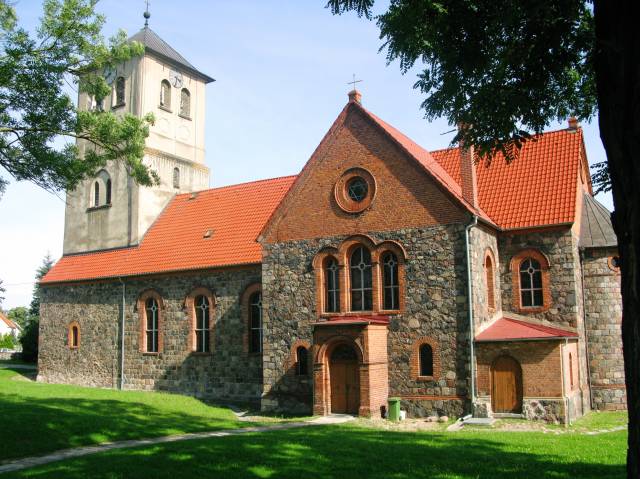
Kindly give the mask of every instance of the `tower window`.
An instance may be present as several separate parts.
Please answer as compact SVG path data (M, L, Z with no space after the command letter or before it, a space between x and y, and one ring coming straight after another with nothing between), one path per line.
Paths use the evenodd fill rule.
M160 106L166 109L171 110L171 87L170 83L166 80L162 80L161 84L160 101Z
M99 206L100 202L100 188L99 183L97 180L94 184L94 202L93 206Z
M111 202L111 191L112 187L111 180L109 179L107 179L106 184L106 204L110 204Z
M125 104L125 77L117 77L115 84L115 106L121 106Z
M175 167L173 170L173 188L178 189L180 188L180 172L179 168Z
M190 92L185 88L181 89L180 106L180 115L189 119L190 115Z

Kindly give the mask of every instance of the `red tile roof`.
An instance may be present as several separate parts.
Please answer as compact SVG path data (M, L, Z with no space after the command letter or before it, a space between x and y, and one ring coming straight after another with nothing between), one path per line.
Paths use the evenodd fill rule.
M14 329L19 329L19 328L15 322L8 318L5 314L0 311L0 321L3 321L9 328Z
M502 317L496 321L476 336L475 341L480 342L506 341L523 340L532 340L572 338L578 338L577 333L558 328L540 325L506 317Z
M517 160L507 164L502 154L497 155L487 167L485 162L479 162L476 167L479 199L480 206L501 229L525 228L536 226L570 223L575 221L577 185L583 141L582 129L576 131L563 130L544 133L525 143ZM459 154L458 147L430 152L436 161L441 164L456 182L461 182Z
M191 200L191 194L177 195L150 228L140 245L136 247L64 256L44 278L41 283L76 281L213 268L261 263L261 248L256 239L297 177L291 176L201 191ZM412 157L445 189L449 191L465 208L501 228L507 229L570 223L575 220L576 190L583 146L582 131L565 130L546 133L525 144L517 160L508 165L499 154L487 168L484 163L476 165L480 208L477 212L462 198L459 153L458 148L428 152L396 129L354 102L349 102L323 140L345 119L348 108L356 106ZM211 238L203 238L207 230L212 230Z
M328 326L351 325L367 325L371 324L388 325L390 320L389 316L381 315L356 315L354 316L338 316L332 317L325 321L318 321L312 324L316 326Z
M190 193L175 196L148 231L140 245L135 247L83 254L63 256L43 279L42 283L49 283L119 277L260 263L262 259L261 247L256 238L267 219L289 189L295 177L290 176L207 190L196 193L194 199ZM205 238L205 233L210 230L211 238Z

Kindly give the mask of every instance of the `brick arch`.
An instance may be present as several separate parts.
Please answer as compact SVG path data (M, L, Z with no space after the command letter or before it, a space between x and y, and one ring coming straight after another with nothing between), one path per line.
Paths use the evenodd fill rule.
M328 364L331 354L336 347L343 344L346 344L353 347L358 357L358 361L361 365L364 360L364 351L357 341L348 336L339 335L333 337L318 348L315 355L314 362L317 363L324 363Z
M412 379L416 381L438 381L441 374L441 367L440 350L438 341L428 335L420 338L414 342L412 349L410 361L410 371ZM433 369L433 376L420 376L420 349L423 344L427 344L432 347Z
M529 248L520 251L511 258L510 264L510 268L512 280L512 306L515 311L522 313L538 313L548 310L551 306L550 271L550 261L540 250ZM532 258L538 261L541 265L543 306L525 307L521 305L520 280L519 269L522 262L528 258Z
M373 259L373 254L376 248L376 243L370 236L362 234L358 234L349 237L343 241L338 249L340 256L342 256L345 265L348 265L348 260L353 250L358 246L363 246L367 247L372 254L372 261Z
M308 340L299 340L294 341L290 348L290 352L287 367L287 373L291 375L296 375L296 366L298 361L297 356L297 349L300 347L305 347L308 351L308 376L311 376L313 372L313 353L312 349L311 344Z
M407 258L407 254L405 248L398 242L391 240L386 240L376 245L375 249L372 253L372 257L375 257L375 262L379 262L383 254L389 251L393 252L397 256L398 260L404 264Z
M188 346L191 351L195 352L197 348L196 341L196 326L195 299L199 296L204 296L209 300L209 353L198 353L201 354L210 354L213 350L213 335L215 323L215 315L216 301L214 293L209 289L205 287L197 287L190 292L185 299L185 307L189 320L189 325L190 325Z
M486 287L487 301L487 309L491 312L496 311L496 291L499 291L499 288L496 288L496 282L497 274L496 276L497 267L495 259L495 256L491 247L487 247L484 254L483 265ZM491 267L491 271L488 270L487 261L490 261Z
M165 304L159 292L153 289L147 289L141 293L138 297L136 304L139 320L139 351L146 354L159 354L163 352L164 322ZM146 351L146 336L145 332L146 318L146 301L151 298L154 298L158 304L158 352L150 352Z
M246 354L260 354L258 353L250 353L249 348L250 320L249 300L252 294L256 292L262 292L262 286L260 282L254 282L245 287L244 291L240 294L240 303L241 315L243 323L243 352Z
M74 320L69 323L67 333L67 344L70 350L75 350L79 349L81 342L81 332L80 325L78 321ZM73 327L77 328L77 345L73 346Z

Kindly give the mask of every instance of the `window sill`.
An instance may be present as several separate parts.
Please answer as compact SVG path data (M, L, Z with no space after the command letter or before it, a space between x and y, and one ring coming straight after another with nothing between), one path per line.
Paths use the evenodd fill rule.
M183 119L190 121L192 121L192 118L189 116L181 114L178 115L178 116Z
M524 314L528 314L544 312L550 309L550 306L537 306L533 307L521 307L517 308L517 312L520 313Z
M415 379L415 381L426 382L432 382L437 381L437 378L434 376L417 376Z
M122 108L126 106L126 103L118 103L120 104L113 105L111 108L112 111L115 110Z
M158 108L165 111L169 113L172 113L172 110L169 108L163 105L159 105Z
M377 313L375 314L388 315L397 315L402 314L403 310L399 309L387 310L382 309Z
M74 351L78 351L79 349L79 347L78 346L72 347L74 346L69 346L69 350Z
M112 203L106 203L106 204L95 206L90 207L86 209L86 212L91 212L100 210L107 209L112 207Z

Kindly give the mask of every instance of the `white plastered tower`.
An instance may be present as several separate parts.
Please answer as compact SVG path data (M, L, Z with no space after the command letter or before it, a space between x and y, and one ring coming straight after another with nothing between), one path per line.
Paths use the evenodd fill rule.
M201 190L209 187L209 169L205 164L205 143L204 134L206 85L215 80L199 71L146 25L130 39L145 45L145 55L130 59L113 70L105 71L105 77L112 86L112 94L103 100L101 107L117 114L129 113L141 117L149 113L154 113L155 122L146 141L144 163L160 175L160 184L152 187L139 186L127 175L123 165L114 162L110 164L95 177L84 181L73 191L67 192L65 217L64 254L69 254L132 246L139 243L150 226L175 194ZM81 109L96 108L96 102L85 93L80 93L78 102ZM81 153L85 145L79 144Z

